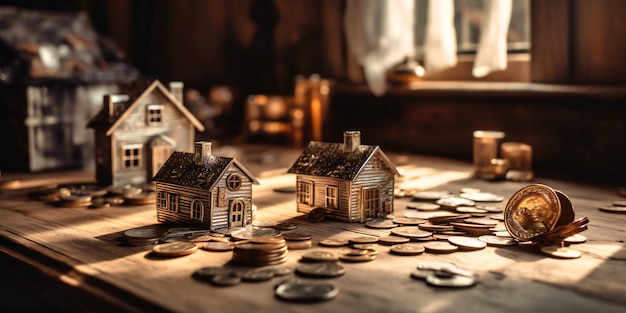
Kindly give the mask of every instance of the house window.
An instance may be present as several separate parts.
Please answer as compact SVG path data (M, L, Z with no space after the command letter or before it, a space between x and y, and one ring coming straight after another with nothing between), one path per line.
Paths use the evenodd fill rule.
M148 105L146 109L146 121L148 125L161 125L163 120L163 105Z
M128 169L132 169L141 167L142 151L142 145L127 145L122 148L122 164L123 168Z
M194 200L192 204L191 213L191 219L196 220L202 221L203 217L203 209L204 207L202 201L198 200Z
M298 203L309 204L307 205L312 205L312 184L308 182L298 182L297 185L297 199Z
M330 208L337 208L337 200L338 188L334 186L327 186L326 188L325 201L325 207Z
M167 206L168 210L174 212L178 212L179 200L179 196L175 194L168 194L167 200Z
M226 184L229 190L238 190L241 186L241 179L240 175L236 174L232 174L227 178L226 183Z
M157 203L159 208L163 209L167 209L167 202L168 196L167 198L167 193L163 192L164 191L159 191L157 194Z
M371 188L373 189L367 189L363 190L363 197L364 209L367 211L371 211L379 208L379 190L375 188Z

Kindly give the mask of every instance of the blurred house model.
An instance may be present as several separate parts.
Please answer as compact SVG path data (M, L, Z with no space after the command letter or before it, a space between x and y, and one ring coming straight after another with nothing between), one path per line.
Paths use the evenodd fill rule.
M347 222L364 222L373 218L384 217L393 211L394 189L394 176L399 174L395 167L378 146L366 145L360 145L360 131L345 131L344 136L344 143L331 143L312 141L304 149L301 154L287 172L297 174L296 183L296 203L298 212L309 213L316 208L323 208L327 217Z
M147 86L141 82L126 87L121 95L104 95L102 109L87 125L95 130L96 158L96 179L100 185L142 184L150 181L174 151L193 152L196 130L204 132L204 126L182 105L183 82L171 82L169 91L156 79Z
M194 153L174 152L153 179L156 184L157 199L156 208L158 221L182 224L189 224L211 229L230 228L246 226L252 224L252 184L259 184L254 177L243 165L233 158L216 156L211 154L211 142L197 142Z
M83 13L40 12L0 6L0 133L0 146L11 153L5 153L0 162L0 170L23 170L36 171L60 168L81 167L93 164L93 135L84 127L99 108L103 94L117 92L118 85L139 78L139 72L125 61L123 53L110 42L96 34L87 15Z

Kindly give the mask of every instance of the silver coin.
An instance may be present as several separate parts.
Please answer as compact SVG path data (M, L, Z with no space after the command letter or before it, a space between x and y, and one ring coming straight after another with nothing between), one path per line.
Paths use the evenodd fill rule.
M194 271L191 276L196 279L208 282L210 282L213 277L220 274L223 274L231 272L232 270L226 268L221 266L207 266Z
M241 283L242 278L240 274L236 272L232 271L229 272L215 275L211 279L211 284L215 285L216 286L223 286L223 287L236 285Z
M303 275L307 276L322 277L335 277L340 276L345 274L345 270L343 266L335 263L325 262L321 263L303 263L299 264L296 268L296 272Z
M475 207L467 206L458 206L456 209L457 212L461 213L465 213L476 214L476 213L481 214L485 214L489 211Z
M291 282L290 282L279 285L276 289L275 292L279 298L290 301L303 302L313 302L324 301L332 299L338 295L338 288L332 284L326 283Z
M583 243L587 241L587 239L584 235L578 234L576 234L565 238L564 241L565 243L572 244L576 244Z
M478 240L484 242L488 245L493 246L512 246L517 244L517 241L513 238L509 236L510 237L501 237L493 235L485 235L478 237Z
M265 281L269 280L274 277L274 271L270 270L265 269L267 270L252 270L241 273L241 278L243 281L250 282L256 282Z
M440 199L435 202L435 203L441 206L441 208L450 209L455 209L460 206L471 206L469 207L475 206L475 202L469 199L457 197L449 197L447 198Z
M275 229L282 230L293 230L297 228L299 224L290 222L285 222L283 223L279 223L275 225L274 226Z
M269 228L259 227L251 226L253 227L246 227L242 229L236 230L230 233L231 237L238 239L250 239L256 237L276 237L281 235L281 231L273 228Z
M438 275L438 272L433 272L426 277L426 282L431 285L441 287L468 287L474 285L476 282L476 278L472 277L457 275Z
M476 205L476 208L484 210L490 213L499 213L504 211L505 210L501 207L494 206L488 205Z
M434 203L428 202L412 202L414 201L407 203L407 209L414 209L420 211L436 211L440 209L440 205Z
M471 200L475 202L500 202L504 200L504 197L500 195L484 192L480 192L476 193L461 193L459 197Z
M421 245L407 243L409 244L401 244L393 245L390 249L390 253L394 254L399 255L409 256L418 255L424 252L425 248Z
M318 262L327 262L338 261L339 257L335 254L331 252L319 250L314 250L312 251L308 251L304 253L303 253L301 257L303 261Z
M272 271L273 271L274 276L285 276L291 274L293 271L292 267L282 266L280 267L276 267L268 269Z

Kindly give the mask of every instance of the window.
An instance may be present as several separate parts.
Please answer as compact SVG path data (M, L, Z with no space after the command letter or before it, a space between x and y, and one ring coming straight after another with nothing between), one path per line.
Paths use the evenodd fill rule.
M305 204L312 205L312 184L308 182L298 182L297 185L297 202Z
M326 188L325 201L325 207L330 208L337 208L337 200L338 188L334 186L327 186Z
M168 194L168 204L167 202L168 209L169 211L178 212L178 202L179 196L175 194Z
M158 207L163 209L167 209L167 193L163 192L164 191L159 191L157 194L157 201Z
M162 209L166 209L173 212L178 212L178 205L179 197L178 195L162 191L157 192L157 204L158 208Z
M191 213L191 219L196 220L202 221L203 217L203 209L204 207L202 201L198 200L194 200L192 204Z
M142 151L143 150L141 145L125 145L122 150L122 167L126 169L133 169L141 167Z
M164 106L162 105L148 105L146 109L146 121L148 125L161 125L163 120L163 110Z
M226 183L226 184L229 190L238 190L241 186L242 179L241 179L240 175L236 174L232 174L227 178Z
M363 192L363 198L364 208L366 212L372 212L377 209L379 208L379 190L375 188L371 188L373 189L364 189Z

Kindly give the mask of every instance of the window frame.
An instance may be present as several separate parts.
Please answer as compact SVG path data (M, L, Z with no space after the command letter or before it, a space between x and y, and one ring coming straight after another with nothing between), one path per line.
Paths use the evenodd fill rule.
M150 104L146 106L146 124L149 126L159 126L163 124L164 113L164 105L160 104ZM155 111L155 113L152 112Z
M130 170L141 169L143 166L143 151L144 147L140 144L127 144L122 146L121 153L121 168L125 170ZM127 151L132 151L128 154L127 156ZM131 162L128 164L127 166L127 162Z
M298 181L296 185L297 185L296 190L296 199L298 203L309 205L313 205L313 182L305 181ZM307 190L303 190L302 186L303 187L305 187L305 185Z
M338 207L338 186L334 186L330 185L325 187L325 206L326 208L335 209Z
M237 173L232 173L227 177L225 182L226 186L229 190L234 191L239 190L242 186L243 180L241 176Z
M203 220L204 210L204 205L202 201L200 200L196 199L192 201L190 209L190 219L193 220L201 221ZM198 217L196 217L196 209L200 210L199 211ZM197 205L199 205L198 209Z

